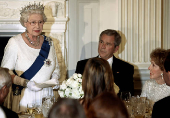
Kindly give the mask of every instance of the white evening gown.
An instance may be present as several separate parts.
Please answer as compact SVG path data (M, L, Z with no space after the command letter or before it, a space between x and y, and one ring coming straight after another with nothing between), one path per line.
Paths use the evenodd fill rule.
M151 80L147 80L144 85L142 89L141 97L146 97L154 102L158 101L159 100L168 96L170 96L170 87L165 84L159 85L161 84L157 84L155 80L149 79Z
M24 72L31 66L39 54L40 50L41 49L35 49L30 47L26 44L22 38L21 34L19 34L9 39L8 43L5 48L4 56L2 61L1 66L4 67L8 68L10 70L15 70L23 73ZM56 79L57 82L60 76L60 72L55 50L53 43L52 42L52 46L50 46L50 51L48 57L49 60L50 58L51 64L49 67L45 65L44 64L41 68L31 80L33 80L38 83L44 82L49 80L52 79ZM48 87L50 88L44 88L40 91L36 92L32 91L27 88L24 88L21 93L21 99L19 105L19 111L25 111L26 107L28 103L34 103L41 104L42 102L42 97L46 96L53 95L53 91L52 87Z

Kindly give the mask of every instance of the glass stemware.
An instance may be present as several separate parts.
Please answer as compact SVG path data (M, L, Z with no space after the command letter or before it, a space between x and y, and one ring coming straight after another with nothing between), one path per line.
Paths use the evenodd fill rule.
M48 96L43 98L41 99L43 99L42 102L42 112L44 117L47 117L48 115L48 113L50 109L54 103L55 101L54 96Z
M122 93L121 91L120 98L124 101L129 101L131 97L131 93L128 91L123 91Z
M129 115L130 117L132 113L132 111L131 100L130 102L131 98L131 93L128 91L124 91L120 93L120 98L124 103L128 111Z
M35 109L35 111L34 118L43 118L42 107L43 106L37 105Z
M33 103L28 103L27 106L27 113L32 115L34 113L35 109L35 104Z

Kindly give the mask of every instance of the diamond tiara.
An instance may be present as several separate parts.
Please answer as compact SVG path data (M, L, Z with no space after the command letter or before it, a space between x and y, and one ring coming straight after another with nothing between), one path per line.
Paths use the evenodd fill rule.
M20 14L21 14L30 10L39 10L44 11L44 7L42 3L42 6L39 1L39 4L36 4L34 1L34 4L32 4L28 3L30 4L24 7L23 9L23 6L21 11L20 9Z

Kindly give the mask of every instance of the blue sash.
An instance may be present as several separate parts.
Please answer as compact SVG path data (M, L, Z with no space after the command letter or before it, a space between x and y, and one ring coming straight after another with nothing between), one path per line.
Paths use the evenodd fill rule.
M38 56L34 62L29 69L24 72L20 77L25 78L23 79L28 79L28 80L32 79L35 75L41 68L44 64L44 62L48 57L48 56L50 49L49 41L46 40L46 36L44 36L44 41L41 48L40 52ZM14 91L16 88L17 87L19 87L20 93L21 91L23 88L24 87L19 85L13 84L12 87ZM13 71L15 75L18 75L14 69Z

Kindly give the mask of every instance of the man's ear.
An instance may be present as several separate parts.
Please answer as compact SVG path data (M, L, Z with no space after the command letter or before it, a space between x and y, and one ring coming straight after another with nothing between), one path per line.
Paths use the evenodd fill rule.
M4 102L6 97L7 96L9 92L9 89L6 85L2 87L0 91L0 98L1 102Z
M0 89L0 97L1 99L4 98L6 92L6 88L7 86L6 85L4 86Z
M120 46L116 46L114 52L115 53L118 51L119 47Z
M2 92L1 94L6 94L7 90L7 86L6 85L1 88Z

